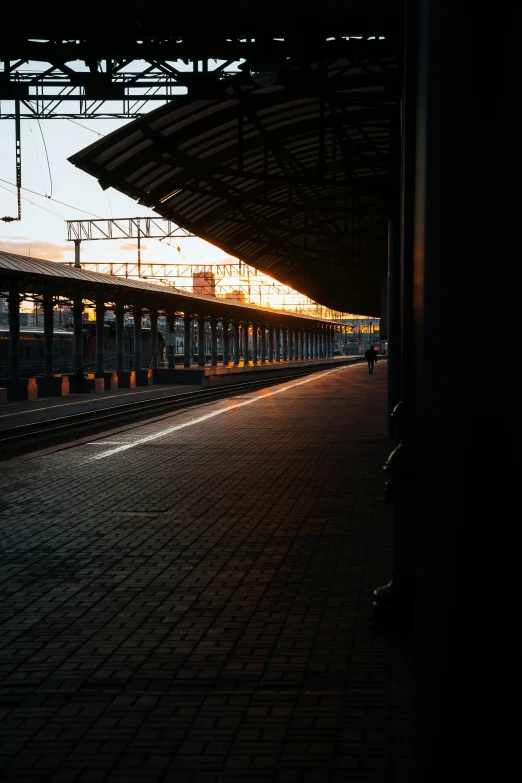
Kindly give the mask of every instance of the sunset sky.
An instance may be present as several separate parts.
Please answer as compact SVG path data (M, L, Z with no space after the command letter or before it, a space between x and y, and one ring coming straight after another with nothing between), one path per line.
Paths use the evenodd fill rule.
M128 120L102 120L32 119L21 121L22 199L22 218L20 222L0 222L0 250L56 261L74 261L74 244L67 241L66 219L153 217L156 213L113 189L102 191L96 179L73 166L67 158L110 132L132 121ZM234 261L221 250L199 238L180 238L172 240L172 245L152 239L140 241L142 262L210 264ZM2 120L0 137L0 217L17 215L14 120ZM134 263L137 258L136 240L105 240L101 241L82 242L81 264L112 261ZM295 292L285 295L263 294L262 305L277 308L309 302ZM177 279L173 284L185 287L190 281ZM273 281L266 275L263 280ZM227 280L230 286L236 281Z

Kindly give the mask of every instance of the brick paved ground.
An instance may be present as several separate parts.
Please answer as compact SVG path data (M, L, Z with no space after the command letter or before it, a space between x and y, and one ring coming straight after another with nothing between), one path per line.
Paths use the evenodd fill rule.
M382 502L382 465L390 449L385 432L385 363L378 363L374 376L359 365L183 412L84 444L1 464L0 780L63 783L272 783L411 780L411 690L409 641L370 630L371 590L388 576L390 565L389 507ZM159 436L162 431L241 403L240 407Z

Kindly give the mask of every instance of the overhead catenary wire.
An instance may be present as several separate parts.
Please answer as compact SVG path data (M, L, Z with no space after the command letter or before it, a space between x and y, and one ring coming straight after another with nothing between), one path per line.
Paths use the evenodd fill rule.
M90 128L69 118L65 118L70 122L94 133L100 137L103 137L104 134L102 134Z
M45 190L45 179L40 159L38 152L34 135L31 124L30 123L29 129L33 143L40 173L43 187Z
M86 210L51 197L28 188L22 186L22 189L46 199L83 213L97 219L103 220L104 218L101 216ZM43 207L37 203L33 202L23 195L22 197L25 201L66 221L68 219L61 215ZM138 245L116 238L116 240L129 247L136 249ZM15 187L15 184L0 177L0 181ZM12 193L9 189L1 185L0 185L5 191ZM152 240L160 242L162 240Z
M37 118L38 126L39 126L42 139L44 146L47 162L49 174L50 182L50 194L49 198L52 198L52 191L53 187L52 182L52 177L50 163L46 144L45 139L39 118Z

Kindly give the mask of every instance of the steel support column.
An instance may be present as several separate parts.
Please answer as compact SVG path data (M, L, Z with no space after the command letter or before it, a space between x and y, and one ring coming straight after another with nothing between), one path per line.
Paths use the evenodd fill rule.
M98 296L95 303L96 311L96 342L95 365L95 377L100 378L104 376L105 365L104 358L105 334L104 335L105 317L105 301L102 296Z
M116 371L121 372L125 371L124 356L124 306L120 304L116 306L114 313L115 315L116 337Z
M249 325L247 322L243 322L243 357L245 366L249 364Z
M254 365L258 365L258 324L254 323L252 326L252 361Z
M288 361L288 330L286 326L283 326L282 331L282 357L283 361Z
M266 364L266 324L262 323L260 329L260 360L261 364Z
M268 352L267 361L271 364L274 360L274 327L269 324L268 327Z
M392 417L392 413L401 398L401 268L399 220L395 217L388 220L388 314L387 337L388 341L387 360L387 423L388 439L397 439L397 422Z
M166 346L168 366L169 370L175 368L175 361L177 334L177 320L174 313L166 315L167 333L169 337L170 345Z
M192 358L193 354L192 343L191 314L185 313L183 318L184 328L184 368L190 368L192 363Z
M217 357L218 353L217 342L217 320L213 318L210 321L211 345L211 366L216 367L217 365Z
M43 308L44 330L44 377L49 378L54 377L54 320L53 316L54 302L52 290L46 284L43 294Z
M518 262L508 259L518 246L517 199L509 197L518 150L512 135L517 123L518 102L509 99L519 91L518 55L519 26L513 6L494 10L502 25L502 35L491 35L492 14L471 13L468 3L445 0L423 0L418 3L420 18L412 42L418 42L414 211L413 298L414 356L404 353L403 364L413 362L413 418L405 424L411 428L410 493L414 493L412 541L414 628L417 662L418 728L416 781L442 781L450 768L453 780L508 780L519 764L519 727L517 717L506 711L506 700L516 704L520 673L520 549L519 388L515 379L516 343L520 319ZM483 368L470 358L469 340L461 339L452 351L441 337L442 324L473 324L497 307L502 311L502 339L495 328L480 329L480 355L502 357L498 371ZM485 53L495 69L494 80L482 80ZM491 259L492 268L474 267L474 259ZM488 634L479 632L492 618L495 622ZM484 217L485 193L489 212ZM483 677L486 687L476 687Z
M74 364L74 370L77 371L79 367L83 367L83 329L82 316L84 307L83 302L81 297L75 297L73 301L72 311L73 313L73 342Z
M134 334L134 370L138 371L142 369L142 310L140 306L135 304L133 308L134 316L134 326L133 330Z
M199 314L197 319L198 329L198 367L205 367L206 363L205 338L205 318Z
M11 379L20 379L20 296L16 287L12 285L9 291L8 303L9 317L9 373Z
M229 363L230 349L230 342L229 321L226 317L222 321L223 345L223 355L222 362L223 366L227 367Z
M151 326L150 339L151 361L150 366L154 369L158 369L158 312L154 310L150 310L150 320Z
M241 355L240 324L237 320L234 323L234 365L239 367Z

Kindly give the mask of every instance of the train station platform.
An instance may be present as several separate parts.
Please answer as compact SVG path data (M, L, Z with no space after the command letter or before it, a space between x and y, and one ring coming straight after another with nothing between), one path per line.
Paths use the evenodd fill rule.
M11 400L0 406L0 430L74 414L137 402L143 400L157 399L174 394L185 394L201 389L259 379L260 375L271 379L288 374L338 366L359 361L361 357L334 357L329 359L276 363L257 365L240 363L226 367L184 368L180 364L172 369L162 369L155 372L153 385L134 388L122 388L107 390L101 393L88 392L83 394L76 393L61 397L42 396L35 400Z
M346 365L118 430L4 462L1 471L0 670L0 779L5 783L302 783L411 782L413 717L410 638L371 628L372 590L388 579L391 566L391 509L384 501L383 465L393 445L386 438L386 362L379 362L372 376L363 364Z
M26 424L46 421L57 418L83 412L107 408L145 400L157 399L174 394L183 394L192 392L201 388L201 382L197 385L171 383L128 389L117 389L98 394L89 393L69 395L65 397L42 397L32 401L11 401L0 408L0 431Z

